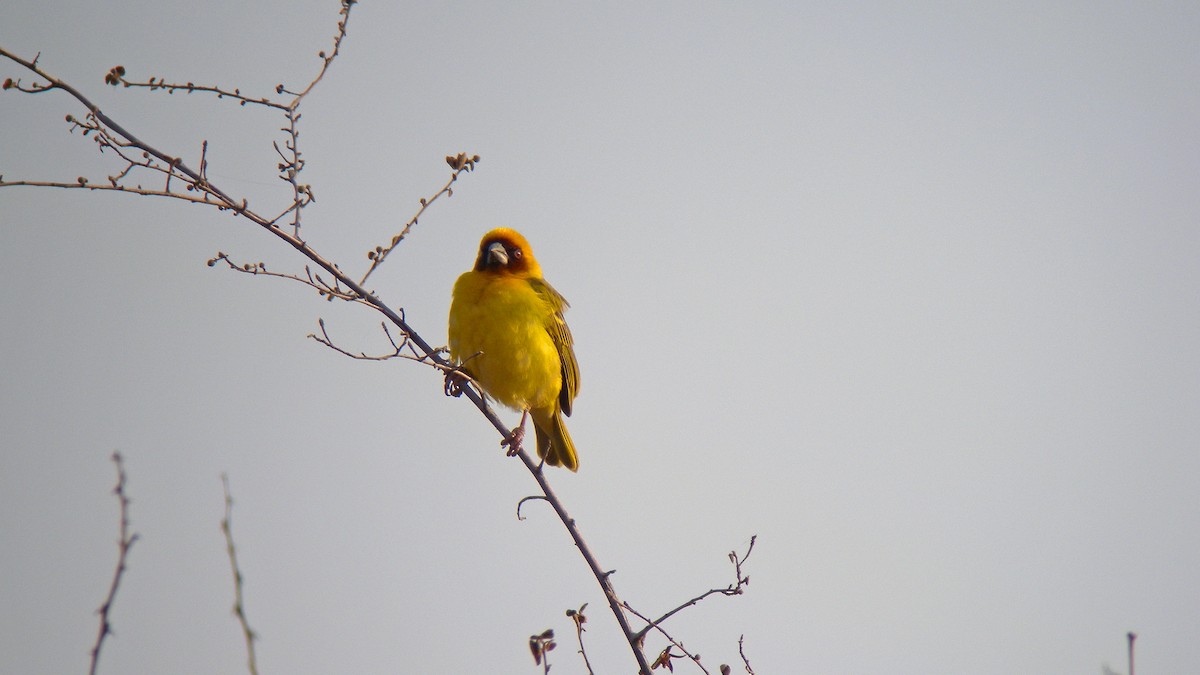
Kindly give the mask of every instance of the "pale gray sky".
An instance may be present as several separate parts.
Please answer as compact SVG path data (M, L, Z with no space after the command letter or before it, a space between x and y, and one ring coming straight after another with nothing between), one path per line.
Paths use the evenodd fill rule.
M441 157L464 150L484 158L449 200L436 204L370 285L432 342L443 344L450 289L486 229L511 225L529 237L549 279L569 300L583 383L570 424L582 469L551 476L625 600L654 615L733 577L725 555L758 535L747 596L709 599L668 624L711 668L736 661L739 634L758 673L1094 673L1125 669L1125 632L1138 632L1138 673L1185 673L1200 669L1200 125L1200 7L1186 3L828 3L431 4L366 2L355 8L343 55L304 107L302 143L318 202L306 212L308 241L348 269L365 269L365 251L385 241L449 175ZM135 544L102 660L102 673L244 673L244 659L221 532L221 471L230 474L247 605L264 673L535 672L525 639L550 627L562 637L553 672L582 673L564 610L589 602L588 646L598 673L634 669L595 583L552 514L533 503L517 522L515 503L536 488L473 407L442 396L440 377L417 364L352 362L306 339L320 316L347 349L382 350L377 315L320 300L297 285L206 268L216 251L298 273L304 261L246 222L199 207L99 193L0 189L0 445L0 672L29 674L83 672L117 551L112 450L126 456ZM139 136L194 162L206 138L213 181L269 211L290 196L273 175L280 117L204 97L105 88L107 69L263 92L307 81L333 34L337 2L49 2L0 4L0 43L70 80ZM0 95L0 173L8 178L101 179L115 169L61 120L78 109L64 95ZM0 63L0 77L29 76Z

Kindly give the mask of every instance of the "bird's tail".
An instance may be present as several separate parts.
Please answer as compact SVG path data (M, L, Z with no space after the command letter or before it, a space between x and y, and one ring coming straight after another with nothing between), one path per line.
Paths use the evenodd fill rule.
M578 470L578 460L574 444L566 428L561 411L557 409L547 411L532 410L531 415L533 419L537 440L537 450L538 456L544 459L550 466L562 466L574 472Z

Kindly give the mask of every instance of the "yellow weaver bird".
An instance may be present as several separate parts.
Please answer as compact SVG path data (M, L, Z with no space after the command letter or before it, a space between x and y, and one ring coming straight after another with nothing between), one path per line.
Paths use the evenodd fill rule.
M523 436L526 416L533 418L537 442L537 453L547 464L577 471L579 459L562 417L571 414L573 401L579 389L578 365L573 350L573 339L563 317L568 301L543 279L542 272L527 240L513 229L497 228L483 236L473 269L461 275L454 286L449 318L449 346L452 361L481 386L484 392L498 402L522 412L521 424L506 443L514 451Z

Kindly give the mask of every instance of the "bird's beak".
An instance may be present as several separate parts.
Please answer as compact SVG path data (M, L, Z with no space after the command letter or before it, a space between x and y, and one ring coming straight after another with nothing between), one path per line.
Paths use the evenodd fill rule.
M502 267L507 265L509 261L509 257L502 243L496 241L487 248L487 257L489 264Z

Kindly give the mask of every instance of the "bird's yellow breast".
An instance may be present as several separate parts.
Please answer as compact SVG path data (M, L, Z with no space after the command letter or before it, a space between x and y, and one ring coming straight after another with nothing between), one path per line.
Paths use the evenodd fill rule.
M465 368L496 401L518 410L553 407L562 387L561 363L555 344L546 328L556 310L523 278L475 271L470 271L460 276L455 285L449 319L449 345L452 359L457 363L465 362Z

